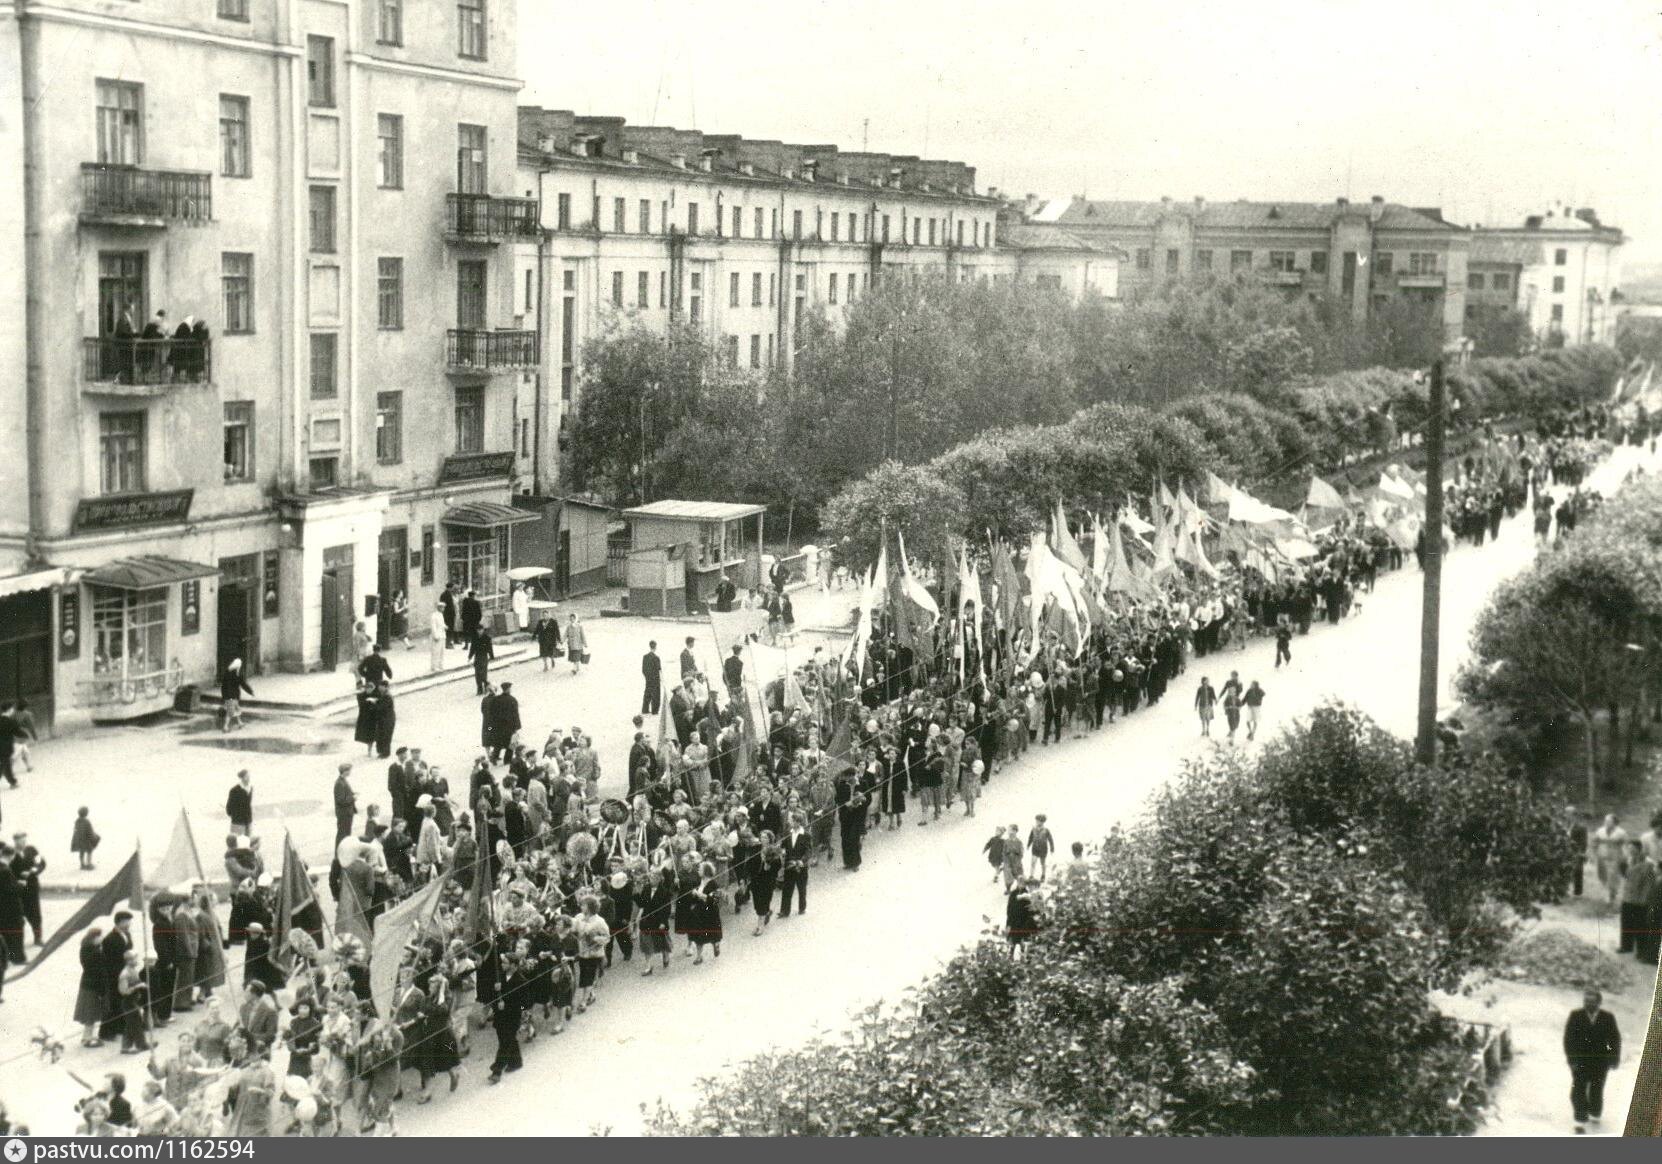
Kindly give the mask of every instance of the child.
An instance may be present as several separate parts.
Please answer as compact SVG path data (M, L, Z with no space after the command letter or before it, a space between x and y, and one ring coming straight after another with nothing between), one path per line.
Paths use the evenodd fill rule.
M1023 873L1023 847L1018 825L1012 824L1007 827L1003 851L1003 874L1005 891L1008 893L1013 885L1021 881Z
M1046 824L1046 814L1036 814L1035 824L1028 837L1027 846L1031 853L1030 875L1042 882L1046 874L1046 865L1049 853L1055 849L1055 843L1052 835Z
M1290 649L1290 644L1292 636L1292 629L1285 615L1282 615L1275 628L1276 651L1274 663L1275 668L1279 669L1283 662L1290 664L1291 660Z
M76 820L73 827L71 849L79 857L79 869L86 870L93 870L92 855L100 840L89 819L89 809L83 806L78 809Z
M26 772L34 772L29 742L38 742L36 723L35 719L27 701L21 699L16 702L12 717L17 726L16 761Z
M973 818L975 814L975 802L980 792L983 779L984 763L980 758L970 760L967 750L964 755L965 762L961 769L958 791L966 806L966 816Z
M986 856L993 871L992 881L996 884L1004 865L1005 831L1000 828L995 828L995 832L983 847L983 851Z

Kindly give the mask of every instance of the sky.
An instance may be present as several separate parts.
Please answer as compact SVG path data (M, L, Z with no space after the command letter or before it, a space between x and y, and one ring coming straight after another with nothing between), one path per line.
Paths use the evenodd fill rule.
M628 0L578 11L550 0L519 0L521 102L712 132L960 160L976 167L978 187L1045 197L1326 200L1342 195L1440 207L1459 223L1505 225L1558 202L1590 207L1629 233L1628 265L1662 262L1662 0L1560 0L1552 5L1499 0L1218 0L954 1L841 0L836 3Z

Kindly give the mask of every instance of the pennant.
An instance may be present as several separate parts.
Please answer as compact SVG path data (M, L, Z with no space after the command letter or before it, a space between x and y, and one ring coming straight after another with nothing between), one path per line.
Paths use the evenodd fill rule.
M1156 578L1175 569L1175 537L1171 522L1161 515L1153 544L1154 552L1153 573Z
M371 996L378 1013L384 1018L392 1016L398 975L405 949L431 919L435 913L446 878L439 878L429 882L410 896L380 915L375 922L370 954Z
M293 847L291 836L285 831L283 861L277 889L275 930L271 957L274 962L286 970L289 966L286 939L288 932L294 927L296 915L316 902L316 896L304 864Z
M368 921L366 908L349 878L343 875L340 881L341 890L337 904L335 928L337 933L352 934L361 940L367 949L372 940L372 931Z
M9 979L15 981L29 974L55 952L98 919L108 916L124 905L135 913L140 926L145 925L142 876L139 855L136 850L111 880L89 898L78 910L53 933L30 961Z
M1063 508L1058 498L1052 520L1052 547L1058 559L1075 570L1082 573L1088 568L1086 560L1071 531Z
M491 932L494 928L492 917L492 894L488 891L489 869L488 857L482 840L476 845L472 868L472 880L468 891L463 922L465 940L470 946L482 936ZM366 946L373 939L366 936ZM712 713L714 697L711 693Z
M148 879L148 884L162 888L183 882L207 880L186 811L181 807L179 815L175 820L168 844L160 860Z
M1020 610L1021 576L1016 570L1007 544L1001 541L993 547L992 568L992 578L995 595L995 614L998 624L1003 628L1013 631L1016 626Z
M892 612L898 640L913 650L915 656L930 656L933 651L932 633L940 618L940 610L933 597L912 572L905 548L903 534L897 531L900 565L900 570L891 587Z

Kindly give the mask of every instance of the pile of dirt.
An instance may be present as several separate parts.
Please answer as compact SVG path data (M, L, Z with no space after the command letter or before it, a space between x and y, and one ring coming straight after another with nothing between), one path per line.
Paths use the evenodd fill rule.
M1592 987L1608 993L1620 992L1631 986L1635 979L1631 964L1617 955L1605 951L1563 929L1545 928L1535 930L1514 940L1503 952L1496 971L1498 977L1516 981L1576 990Z

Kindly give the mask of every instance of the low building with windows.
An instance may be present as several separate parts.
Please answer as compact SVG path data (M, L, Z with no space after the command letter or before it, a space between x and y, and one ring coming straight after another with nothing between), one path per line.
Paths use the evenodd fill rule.
M1191 202L1096 201L1077 198L1052 202L1035 211L1033 222L1054 224L1083 239L1115 245L1132 256L1120 274L1121 293L1131 296L1167 281L1210 276L1252 279L1291 295L1337 303L1357 321L1397 298L1422 302L1435 310L1451 340L1463 333L1468 235L1433 208L1411 208L1376 198L1355 205L1343 197L1329 203L1247 201L1211 202L1199 197Z
M1527 217L1519 227L1473 227L1467 301L1481 308L1505 307L1522 311L1539 342L1613 343L1620 306L1621 250L1626 240L1622 229L1601 223L1595 210L1561 205Z
M540 330L545 400L522 400L521 410L548 425L523 436L520 447L534 475L557 481L564 425L581 398L581 355L585 342L618 322L663 327L676 318L698 325L735 365L759 371L791 366L806 316L823 311L835 319L883 277L1040 282L1074 293L1118 294L1119 249L1054 227L1020 227L1008 238L1000 230L1001 200L975 189L975 169L963 163L628 124L624 120L527 106L520 110L519 190L541 203L542 242L538 256L521 275L528 289L541 288Z
M134 716L167 704L181 683L207 683L233 657L250 672L327 668L350 662L353 623L377 624L402 590L418 626L449 579L496 594L511 548L519 382L538 373L538 335L516 290L516 241L536 246L537 205L516 196L515 11L513 0L374 1L148 0L142 5L69 0L10 7L0 19L0 128L0 259L27 279L32 295L0 328L16 420L0 493L0 697L29 697L46 724Z

